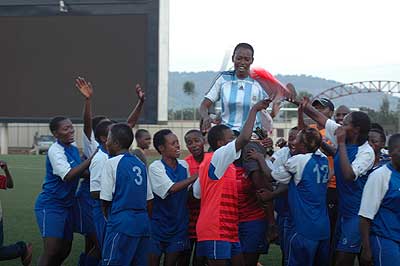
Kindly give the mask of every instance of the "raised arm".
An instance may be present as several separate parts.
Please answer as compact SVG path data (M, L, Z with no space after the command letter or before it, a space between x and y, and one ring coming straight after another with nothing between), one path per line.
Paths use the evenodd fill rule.
M252 134L255 121L257 112L258 112L267 108L271 102L271 100L269 99L264 99L255 104L250 110L249 114L240 134L236 140L235 144L236 148L236 151L240 151L249 141L251 137L251 133Z
M341 169L345 180L349 181L353 181L356 177L348 157L347 153L345 140L346 138L346 131L343 127L339 127L335 132L336 134L338 145L338 150L340 161L339 159Z
M92 119L91 102L91 98L93 94L93 89L91 83L86 81L83 77L78 77L75 81L75 85L76 87L85 98L83 113L84 133L89 140L91 139L92 129Z
M13 179L11 174L9 170L6 162L4 161L0 161L0 168L2 168L6 176L6 187L11 189L12 188L14 187Z
M299 106L298 107L298 130L301 130L306 128L307 127L304 121L304 106L305 102L301 102Z
M328 118L317 110L312 106L309 98L305 96L301 103L302 106L303 104L303 110L305 114L306 114L312 119L320 126L324 128L328 119Z
M138 99L138 101L135 107L129 116L127 120L127 124L132 128L136 125L143 107L145 100L145 93L141 87L140 84L136 84L136 92Z
M204 133L208 132L208 131L211 127L211 122L212 124L213 120L209 115L208 111L210 107L211 107L213 103L210 99L206 98L204 98L200 106L199 111L201 118L200 126L200 130Z

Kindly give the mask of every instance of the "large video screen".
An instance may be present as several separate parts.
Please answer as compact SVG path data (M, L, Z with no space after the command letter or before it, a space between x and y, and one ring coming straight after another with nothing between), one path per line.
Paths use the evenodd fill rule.
M149 32L158 28L149 29L149 14L125 14L120 15L15 16L0 16L0 89L1 93L0 114L0 121L13 122L46 122L51 117L58 115L65 115L76 121L81 121L84 99L74 85L75 78L80 76L91 82L94 88L92 107L93 115L104 115L123 122L137 103L135 84L140 83L148 96L140 122L145 123L157 123L157 66L154 59L157 55L158 44L148 42L157 42L156 33L149 37Z

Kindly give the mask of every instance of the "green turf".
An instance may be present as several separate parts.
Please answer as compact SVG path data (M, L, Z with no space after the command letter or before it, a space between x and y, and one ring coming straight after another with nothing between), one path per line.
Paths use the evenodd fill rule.
M41 189L45 171L45 156L23 155L8 155L6 156L0 155L0 160L6 160L14 179L14 189L4 191L0 191L0 199L2 203L4 223L4 245L10 244L20 240L32 242L34 255L32 265L36 265L36 261L42 250L42 242L36 222L33 209L36 198ZM78 258L80 253L83 249L83 239L79 234L75 234L74 237L73 247L70 255L63 265L68 266L72 266L77 265ZM274 266L280 265L281 258L278 246L272 245L269 254L261 257L260 261L263 265ZM21 265L19 260L0 262L0 266L12 266Z

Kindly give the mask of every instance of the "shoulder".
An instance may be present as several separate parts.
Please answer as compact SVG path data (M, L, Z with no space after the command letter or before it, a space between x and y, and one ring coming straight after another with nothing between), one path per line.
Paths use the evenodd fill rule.
M221 72L219 77L217 78L224 81L227 81L232 80L235 76L235 72L233 71L224 71L222 72Z
M374 150L373 149L369 144L367 140L365 143L360 146L359 145L358 152L361 153L369 153L374 154Z
M185 168L188 169L189 167L188 162L186 160L182 160L178 159L178 164L179 164Z
M165 168L162 162L160 161L162 160L157 160L153 161L149 166L149 170L151 171L152 170L165 169Z

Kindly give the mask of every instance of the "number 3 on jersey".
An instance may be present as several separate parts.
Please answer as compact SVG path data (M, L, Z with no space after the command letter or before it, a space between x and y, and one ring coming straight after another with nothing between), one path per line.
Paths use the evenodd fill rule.
M317 182L318 184L323 183L327 183L329 178L328 172L329 170L328 165L319 165L317 163L313 169L313 172L316 174L317 178Z
M141 185L143 181L142 172L141 168L137 166L134 166L132 169L132 170L136 176L134 179L134 182L139 186Z

